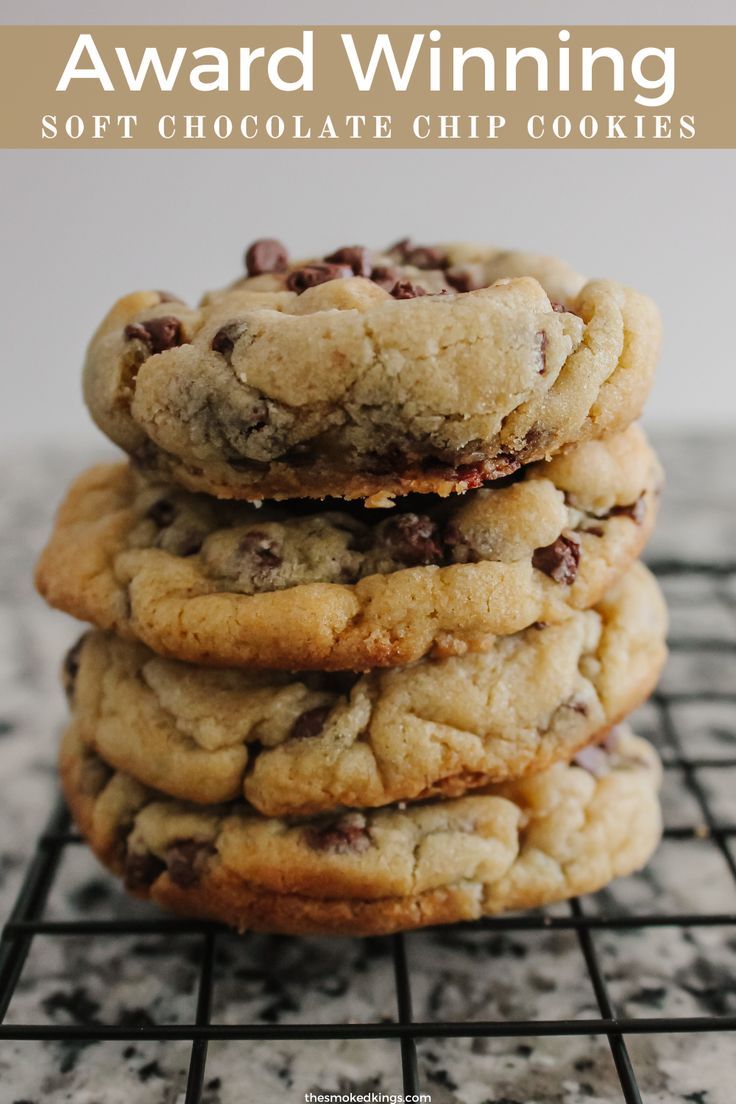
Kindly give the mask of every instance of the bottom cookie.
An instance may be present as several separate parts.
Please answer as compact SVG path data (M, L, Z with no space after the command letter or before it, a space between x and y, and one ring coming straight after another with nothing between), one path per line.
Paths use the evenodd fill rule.
M64 791L76 821L97 856L125 880L128 890L181 914L221 921L239 929L301 934L369 935L472 919L505 911L535 907L599 889L614 878L641 868L659 841L661 825L658 797L660 766L654 750L624 727L615 728L604 745L585 749L572 765L561 764L517 782L488 787L468 797L324 817L281 819L260 816L242 801L206 808L175 801L108 767L70 728L63 741L60 762Z

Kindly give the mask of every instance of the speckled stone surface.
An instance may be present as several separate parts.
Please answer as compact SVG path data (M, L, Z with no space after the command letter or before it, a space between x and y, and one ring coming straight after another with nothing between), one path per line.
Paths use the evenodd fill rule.
M65 708L56 680L59 658L78 633L71 621L46 609L31 592L31 563L48 530L52 510L70 476L93 458L67 449L7 456L0 511L4 539L0 547L0 775L0 913L8 914L31 850L53 802L55 744ZM736 1015L736 883L717 844L702 831L701 838L665 840L648 870L582 902L584 910L601 915L664 912L731 913L730 925L594 930L593 939L616 1013L628 1017ZM709 761L696 772L717 823L736 825L736 771L722 762L736 756L736 577L670 576L664 580L677 642L662 685L672 698L666 713L651 703L635 719L639 731L655 741L668 762L664 792L666 823L675 829L704 825L704 812L675 759L679 753ZM577 937L573 931L447 929L407 937L415 1018L421 1020L585 1019L600 1014ZM191 1021L197 998L198 941L186 934L172 936L36 937L6 1018L9 1023L145 1025ZM220 936L211 1016L214 1021L283 1023L373 1021L397 1017L389 941L294 939ZM623 1098L606 1038L561 1036L430 1040L418 1044L422 1087L436 1104L614 1104ZM179 1104L184 1098L190 1044L137 1042L54 1044L0 1043L0 1104ZM208 1104L302 1103L305 1092L401 1092L400 1053L397 1042L232 1042L210 1045L202 1099ZM725 437L706 439L665 437L658 441L669 477L662 520L649 555L658 560L689 558L705 564L736 560L736 442ZM631 1034L626 1042L645 1104L734 1104L736 1034L693 1034ZM69 846L48 899L46 916L53 919L150 917L155 910L127 899L82 846ZM703 638L711 643L705 652L691 646Z

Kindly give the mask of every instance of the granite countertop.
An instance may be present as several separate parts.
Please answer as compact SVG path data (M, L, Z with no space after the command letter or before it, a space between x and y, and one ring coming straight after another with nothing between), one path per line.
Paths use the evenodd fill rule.
M31 589L30 570L66 481L91 458L71 448L30 450L6 458L0 515L4 535L0 563L2 705L0 709L0 916L11 908L30 852L53 802L55 746L65 710L56 675L60 657L79 631L70 620L46 609ZM412 934L407 941L416 1019L587 1018L599 1013L575 932L560 930L509 932L450 929ZM196 1000L197 943L191 936L36 937L6 1020L12 1023L173 1023L192 1020ZM390 945L386 941L302 939L221 936L214 991L213 1019L224 1023L372 1021L396 1016ZM418 1045L422 1086L436 1104L612 1104L623 1099L606 1038L541 1038L429 1040ZM735 1015L736 1011L736 924L595 931L593 937L617 1014L633 1017ZM184 1099L189 1043L74 1043L4 1042L0 1048L0 1104L58 1104L177 1104ZM301 1103L306 1091L401 1091L398 1042L235 1042L210 1045L203 1098L206 1104ZM736 708L717 694L733 694L736 659L736 577L667 577L674 636L681 641L708 638L717 645L704 653L677 648L664 675L664 689L716 692L713 700L677 702L670 714L688 754L706 759L736 758ZM736 561L736 441L731 437L662 437L657 440L669 476L663 515L649 555L659 560ZM665 841L647 871L583 902L590 911L736 913L736 885L714 840L703 837ZM626 1041L645 1104L733 1104L736 1057L733 1034L706 1033L630 1035ZM150 917L151 907L128 900L83 847L69 847L49 898L46 915L55 918ZM703 814L679 770L667 770L664 799L668 826L702 825ZM736 825L736 773L707 766L697 773L719 821ZM671 755L659 712L650 704L636 716L636 727Z

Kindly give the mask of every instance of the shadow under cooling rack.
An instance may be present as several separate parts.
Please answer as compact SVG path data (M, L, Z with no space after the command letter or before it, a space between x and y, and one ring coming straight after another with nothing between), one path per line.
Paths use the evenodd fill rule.
M203 1101L209 1043L242 1040L258 1042L336 1040L391 1041L399 1048L404 1091L408 1095L427 1090L418 1073L417 1044L423 1040L576 1037L598 1036L608 1043L620 1087L620 1098L631 1104L644 1100L630 1056L626 1038L638 1035L688 1035L736 1031L736 1015L717 1003L708 1015L622 1016L596 939L600 933L615 936L645 929L733 929L736 936L736 912L667 908L629 911L615 908L601 895L574 901L549 915L540 913L493 918L455 927L452 932L504 933L522 938L524 933L565 932L588 980L597 1014L589 1017L464 1019L414 1019L412 989L416 981L409 952L414 933L378 941L391 962L394 1011L390 1018L364 1022L275 1022L221 1023L211 1021L217 949L232 936L217 925L156 914L132 919L48 919L45 910L64 855L83 841L70 827L69 815L62 803L53 813L38 842L0 944L0 1040L39 1042L182 1042L190 1044L184 1094L185 1104ZM195 943L190 960L197 977L192 1013L187 1022L111 1024L5 1022L20 983L35 939L84 938L90 948L97 939L150 936L187 937ZM718 748L701 749L680 730L683 710L723 709L732 716L736 708L736 633L711 635L688 622L686 611L674 618L670 645L674 674L666 675L649 708L656 718L665 773L679 777L691 820L666 827L664 846L682 848L696 841L718 852L723 876L736 886L736 822L724 819L712 789L702 778L726 777L734 793L736 752L721 754ZM736 563L711 564L664 561L650 565L663 583L675 590L705 585L720 614L736 623ZM707 673L716 661L721 667L720 680L689 685L688 665L696 664Z

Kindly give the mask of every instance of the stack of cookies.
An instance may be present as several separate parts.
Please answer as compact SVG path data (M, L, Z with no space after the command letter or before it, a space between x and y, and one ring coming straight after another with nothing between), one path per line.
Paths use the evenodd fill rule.
M665 657L665 611L655 581L637 560L653 528L662 471L636 419L650 387L659 339L658 313L649 299L610 280L585 281L563 263L535 255L464 246L418 247L404 240L382 254L348 246L315 261L292 263L280 242L262 239L247 249L245 277L191 309L173 295L143 291L118 301L92 338L85 368L85 395L94 420L129 458L89 470L72 485L36 574L48 602L92 624L64 665L72 717L62 743L61 775L69 805L92 849L132 890L180 913L218 919L236 927L285 932L379 933L536 906L597 889L645 863L659 839L658 762L652 749L621 722L652 691Z

